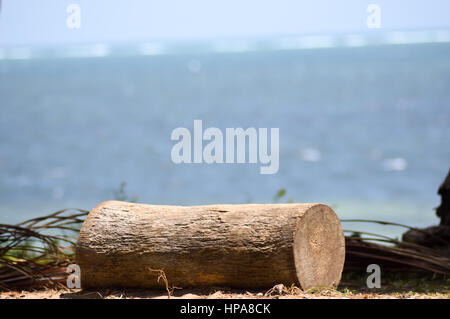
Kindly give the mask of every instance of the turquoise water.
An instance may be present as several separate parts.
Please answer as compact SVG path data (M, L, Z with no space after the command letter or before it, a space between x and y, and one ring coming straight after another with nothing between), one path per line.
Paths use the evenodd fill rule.
M67 207L91 208L102 201L112 199L121 182L127 182L127 194L139 196L139 202L158 204L192 204L270 202L279 188L286 188L288 196L299 202L323 202L334 206L340 218L377 218L418 226L438 223L432 209L440 203L436 191L450 168L450 44L389 45L365 47L231 53L206 52L147 56L106 56L94 58L53 58L0 60L0 222L12 223ZM263 127L280 129L280 168L276 175L259 175L259 164L174 164L169 157L173 143L169 138L173 129L181 126L192 130L194 119L202 119L204 127L233 128ZM398 235L400 230L391 230L391 234Z

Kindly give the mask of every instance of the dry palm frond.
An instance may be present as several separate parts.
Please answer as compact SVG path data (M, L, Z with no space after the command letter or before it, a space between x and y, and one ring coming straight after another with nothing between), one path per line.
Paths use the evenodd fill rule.
M382 235L366 232L351 230L346 230L343 232L357 234L358 236L346 236L346 255L345 270L360 270L364 271L369 264L377 264L387 271L399 271L428 273L446 275L450 275L450 257L445 250L439 250L412 243L402 241ZM411 229L419 231L421 230L401 224L383 221L354 219L350 220L340 220L343 222L357 222L374 223ZM445 247L449 247L450 244L443 239L437 238ZM358 237L360 235L364 235L369 237Z
M29 287L35 285L54 285L64 276L63 268L73 260L74 237L63 233L66 232L77 233L87 211L76 209L65 209L43 217L31 219L16 225L0 224L0 289L7 289L21 287Z

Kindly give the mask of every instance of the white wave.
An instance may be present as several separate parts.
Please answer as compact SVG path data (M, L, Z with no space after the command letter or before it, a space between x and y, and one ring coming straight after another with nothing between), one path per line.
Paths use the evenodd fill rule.
M299 37L285 37L274 43L275 44L271 47L274 49L283 50L293 50L300 49L301 47L301 41Z
M446 30L441 30L434 33L434 42L440 43L443 42L450 42L450 31Z
M104 57L110 55L111 50L109 46L104 44L97 44L93 46L90 49L91 56L96 57Z
M408 164L406 160L403 158L392 158L388 159L385 159L382 164L384 170L387 171L402 171L406 169Z
M213 52L222 53L236 53L254 51L255 49L254 44L252 41L246 40L217 40L219 41L214 41L211 46Z
M145 43L140 45L138 50L141 55L160 55L165 53L166 51L164 45L160 43Z
M57 57L68 58L82 58L101 57L105 57L111 55L111 47L108 45L98 43L100 44L88 45L82 45L70 46L65 48L61 50L56 50L55 54Z
M394 44L398 45L405 44L416 44L427 43L446 42L450 42L450 32L443 30L436 31L421 31L399 32L389 32L385 34L382 40L382 44Z
M300 156L303 161L313 162L317 162L321 160L321 153L318 149L312 148L305 148L300 151Z
M302 37L300 40L301 46L306 49L313 48L330 48L336 46L336 42L334 38L330 36L310 36L308 37Z
M275 41L271 47L277 50L294 50L303 49L326 48L330 48L336 46L336 38L332 36L319 36L307 36L285 37L280 40Z
M272 50L290 50L313 49L341 47L364 47L374 45L390 45L413 44L450 42L450 30L434 30L432 31L401 31L378 33L367 33L339 35L296 36L283 37L278 39L268 40L265 46Z
M368 40L367 37L364 36L359 34L349 34L351 35L346 35L344 38L344 45L350 47L362 47L367 45L368 44Z

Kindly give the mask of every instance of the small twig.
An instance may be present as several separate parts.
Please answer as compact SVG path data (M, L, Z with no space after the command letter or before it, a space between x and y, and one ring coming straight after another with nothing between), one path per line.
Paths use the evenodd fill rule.
M158 281L158 284L162 278L165 285L166 290L168 294L168 300L171 297L175 289L183 289L172 285L172 287L169 287L169 285L167 277L164 271L165 270L160 269L156 270L155 269L147 268L150 272L155 272L159 274L157 281Z

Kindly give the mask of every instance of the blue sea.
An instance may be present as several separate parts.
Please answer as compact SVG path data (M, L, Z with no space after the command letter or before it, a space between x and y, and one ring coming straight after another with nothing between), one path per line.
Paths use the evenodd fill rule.
M269 203L274 201L321 202L333 207L340 218L381 219L420 227L439 223L433 209L440 203L436 191L450 169L450 42L437 43L403 43L375 45L325 46L250 49L244 45L235 45L229 50L210 50L194 47L176 52L167 52L156 45L133 47L123 47L113 51L102 45L91 46L90 54L57 54L51 51L18 48L11 57L0 53L0 223L15 223L68 207L90 209L103 201L113 199L122 182L126 182L125 193L143 203L185 205L224 203ZM171 131L179 126L192 130L194 119L202 119L204 128L280 128L280 164L278 174L259 175L260 164L174 164L171 159ZM370 225L364 229L399 236L404 229ZM273 198L279 189L286 189L286 195L280 199ZM344 224L345 229L362 229L361 225Z

